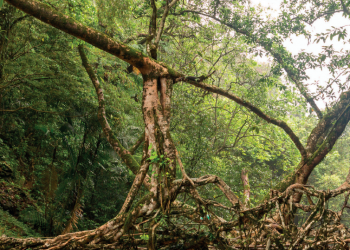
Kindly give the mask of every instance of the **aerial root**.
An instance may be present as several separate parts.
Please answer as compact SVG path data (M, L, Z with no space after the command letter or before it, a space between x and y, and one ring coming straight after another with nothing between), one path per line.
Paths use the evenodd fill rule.
M244 209L238 204L220 203L212 199L204 198L197 189L201 185L218 182L215 176L204 176L196 179L187 177L184 178L177 190L187 190L179 194L185 195L183 202L174 201L169 212L166 215L160 206L151 206L152 199L146 195L142 203L137 203L129 213L119 216L97 229L89 231L77 232L58 236L52 239L44 239L32 238L22 239L6 237L0 237L0 249L48 249L52 250L61 249L132 249L136 247L150 247L154 249L163 249L196 248L205 249L215 245L215 249L224 249L228 247L239 249L265 249L269 244L269 249L326 249L330 247L334 249L347 249L350 242L350 233L348 227L342 223L342 216L349 207L348 203L350 186L344 185L337 189L329 191L317 190L310 186L300 185L292 185L284 193L277 193L264 203L252 208ZM334 211L327 208L327 204L331 199L345 193L344 202L338 211ZM292 202L295 194L303 194L307 197L306 204ZM224 219L217 215L226 213L230 214L230 220ZM188 206L189 201L194 202L195 206ZM294 223L294 219L297 215L299 223ZM152 207L153 211L145 209Z

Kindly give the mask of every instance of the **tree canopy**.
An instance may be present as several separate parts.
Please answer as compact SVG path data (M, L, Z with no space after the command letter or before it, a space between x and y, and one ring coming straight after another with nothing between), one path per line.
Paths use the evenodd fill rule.
M268 16L264 8L252 5L251 1L199 0L125 0L121 1L83 0L40 1L36 0L0 0L0 199L0 236L0 249L303 249L347 249L350 240L347 205L350 189L350 177L347 173L350 109L350 60L347 24L314 34L309 30L318 19L327 22L340 15L348 21L350 17L350 0L285 0L279 7L278 15ZM333 45L323 47L319 54L301 51L294 56L284 44L294 36L302 36L314 45L336 40L343 42L343 48L338 52ZM309 69L329 70L329 78L311 87Z

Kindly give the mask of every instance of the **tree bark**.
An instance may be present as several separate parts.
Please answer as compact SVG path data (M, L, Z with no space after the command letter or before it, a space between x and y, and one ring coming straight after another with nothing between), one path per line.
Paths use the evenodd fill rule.
M249 208L250 206L250 188L248 174L248 170L244 169L242 169L241 174L241 179L243 186L243 203L246 208Z

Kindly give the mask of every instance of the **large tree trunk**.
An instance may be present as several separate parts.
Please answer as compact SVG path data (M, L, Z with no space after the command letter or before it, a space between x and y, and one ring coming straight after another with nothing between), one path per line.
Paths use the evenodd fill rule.
M95 234L104 236L109 235L108 238L115 242L125 233L137 218L150 215L156 209L161 207L163 211L169 210L171 201L170 197L176 198L176 196L170 196L171 184L176 172L175 153L175 148L170 135L170 109L172 89L172 81L164 78L159 79L161 83L159 86L157 78L153 78L143 75L144 81L142 105L142 109L145 126L143 155L141 165L135 178L131 188L122 208L115 220L109 223L108 227L104 226L96 230ZM95 87L99 100L99 120L111 144L115 143L116 139L113 140L110 136L110 129L105 114L103 93L99 83L91 67L88 63L82 46L79 46L79 51L84 65ZM134 200L147 174L149 167L153 168L151 178L147 178L146 184L151 192L143 198L139 204L145 203L141 206L136 206L134 209L130 210ZM95 239L92 243L97 244L101 239ZM110 227L113 223L112 230L105 229ZM116 146L120 147L119 141ZM120 155L120 150L116 150ZM171 170L171 174L167 171Z

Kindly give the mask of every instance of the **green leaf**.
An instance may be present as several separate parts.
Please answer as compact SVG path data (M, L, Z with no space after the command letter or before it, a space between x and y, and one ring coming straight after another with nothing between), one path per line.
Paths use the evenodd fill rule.
M250 128L250 131L255 131L258 135L259 131L259 128L255 126L254 126Z
M3 4L3 0L0 0L0 8L2 8Z
M98 74L97 77L100 83L104 83L104 81Z

